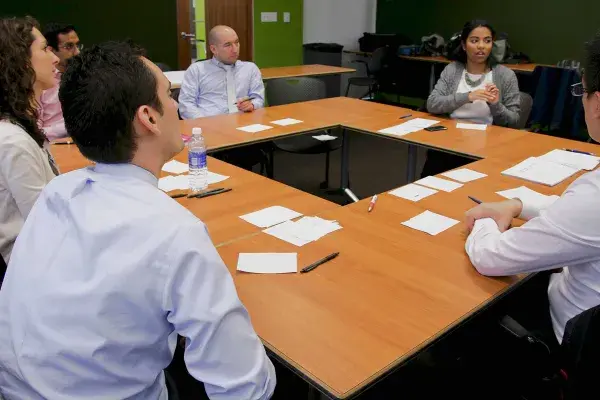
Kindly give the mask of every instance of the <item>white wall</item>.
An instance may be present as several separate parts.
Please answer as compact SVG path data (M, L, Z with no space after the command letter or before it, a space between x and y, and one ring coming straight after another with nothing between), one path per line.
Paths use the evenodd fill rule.
M358 40L364 32L375 32L376 16L376 0L304 0L303 35L303 43L324 42L338 43L343 45L345 50L358 50Z

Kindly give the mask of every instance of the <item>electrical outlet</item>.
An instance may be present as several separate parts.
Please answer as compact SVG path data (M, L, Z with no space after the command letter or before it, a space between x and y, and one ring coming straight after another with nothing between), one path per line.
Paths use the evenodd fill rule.
M284 11L283 16L284 23L290 23L291 21L291 19L290 12L285 12Z

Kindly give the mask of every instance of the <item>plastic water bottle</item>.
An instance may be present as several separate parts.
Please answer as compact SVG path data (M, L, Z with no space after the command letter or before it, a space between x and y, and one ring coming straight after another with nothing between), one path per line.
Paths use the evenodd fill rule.
M208 186L207 174L208 168L207 170L206 148L202 134L202 128L193 128L192 133L192 138L188 143L189 179L190 191L193 193L205 190Z

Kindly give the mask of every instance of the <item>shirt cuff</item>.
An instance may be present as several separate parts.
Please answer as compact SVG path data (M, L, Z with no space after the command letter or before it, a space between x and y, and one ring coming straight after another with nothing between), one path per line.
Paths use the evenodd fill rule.
M495 232L500 233L498 226L495 221L491 218L483 218L475 221L474 227L469 235L465 244L465 249L471 260L473 264L475 264L474 260L476 241L480 239L490 233Z
M525 199L518 198L522 204L522 210L518 218L526 221L539 216L540 212L549 206L556 201L560 196L553 196L537 197Z

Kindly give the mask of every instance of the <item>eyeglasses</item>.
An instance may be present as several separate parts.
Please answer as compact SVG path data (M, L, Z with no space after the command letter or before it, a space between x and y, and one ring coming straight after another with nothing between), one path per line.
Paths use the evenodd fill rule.
M80 43L74 44L76 43L69 42L67 43L59 46L59 47L71 52L75 50L76 47L80 52L83 49L84 45Z
M581 81L580 83L578 83L571 85L571 92L572 96L578 97L582 97L587 91L584 87Z

